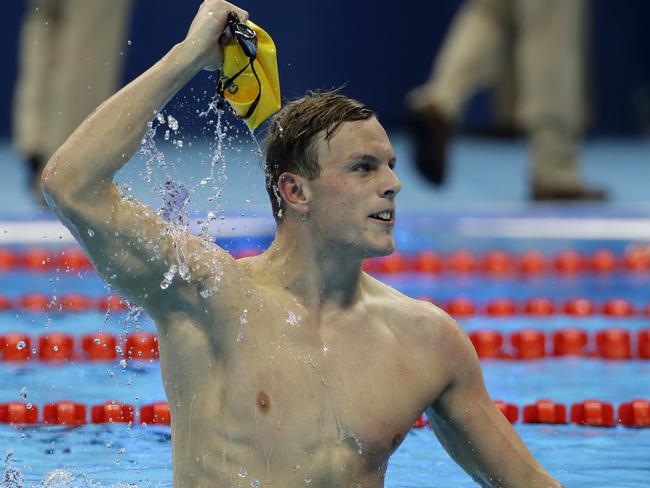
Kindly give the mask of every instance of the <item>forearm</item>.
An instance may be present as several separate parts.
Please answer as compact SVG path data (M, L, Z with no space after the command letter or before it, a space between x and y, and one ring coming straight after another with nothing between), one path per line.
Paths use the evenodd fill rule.
M90 199L111 184L114 173L126 163L137 149L147 128L147 124L167 101L202 69L191 42L186 41L175 46L156 64L101 105L80 125L49 161L44 172L43 187L52 199L65 198L77 199L86 196Z

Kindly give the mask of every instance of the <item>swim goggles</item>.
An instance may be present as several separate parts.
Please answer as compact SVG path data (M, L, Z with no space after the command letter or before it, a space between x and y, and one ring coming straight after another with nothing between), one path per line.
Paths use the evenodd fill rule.
M242 23L233 11L228 16L224 31L231 35L224 45L224 60L219 77L218 86L218 91L228 102L236 113L248 126L252 131L280 108L280 93L275 46L269 34L252 22Z

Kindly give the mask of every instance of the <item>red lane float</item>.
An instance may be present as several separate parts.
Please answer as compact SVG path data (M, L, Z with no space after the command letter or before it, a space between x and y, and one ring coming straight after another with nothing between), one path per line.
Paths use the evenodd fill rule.
M423 428L428 426L430 425L430 421L426 413L422 413L414 423L412 427L412 428L417 429Z
M499 317L509 317L515 315L517 312L517 307L514 301L506 298L498 298L490 301L486 306L486 313L488 316Z
M13 306L12 301L4 295L0 295L0 311L4 310L8 310L12 308Z
M492 400L495 405L512 425L517 422L519 415L519 411L518 407L514 404L510 403L506 403L500 400Z
M84 357L89 360L94 361L98 361L115 360L117 357L117 339L114 335L102 333L96 333L92 334L87 334L82 337L82 348L84 352Z
M486 254L481 262L480 267L481 270L488 274L497 276L510 274L514 271L515 267L514 261L511 255L503 251L495 250L496 251L491 251Z
M14 333L8 333L0 336L0 356L3 361L19 362L29 360L31 357L31 338L23 333L16 332Z
M637 343L638 343L638 357L642 359L650 359L650 328L649 328L639 331Z
M147 332L137 332L131 334L127 337L125 351L125 356L127 359L146 360L153 360L159 358L158 339L156 334Z
M623 263L626 269L633 272L647 272L650 268L650 251L644 246L639 246L637 247L632 247L625 252L623 259Z
M454 317L459 318L465 318L474 316L476 313L476 308L474 304L471 300L464 298L456 298L449 301L444 308L446 312Z
M167 402L154 402L156 403L141 406L140 411L140 423L145 425L149 424L158 425L171 425L171 413Z
M586 347L588 343L588 336L585 330L574 328L567 328L553 332L553 356L583 356L587 354Z
M518 260L518 267L520 272L524 275L536 275L546 272L548 265L546 259L540 251L528 251L521 255Z
M619 406L618 415L618 422L627 427L644 428L650 428L650 402L647 400L638 398L629 402L623 403Z
M41 361L56 362L62 362L74 359L74 339L71 335L54 332L52 332L40 337L38 342L39 346L38 351L38 356Z
M478 261L472 253L466 250L459 250L453 252L446 257L444 266L445 268L455 272L465 274L474 271L479 268Z
M603 305L602 310L603 314L613 317L628 317L634 315L635 313L634 307L632 305L629 301L622 299L614 299L606 301Z
M530 299L525 302L524 307L524 311L527 315L531 316L535 316L544 317L551 316L555 312L555 308L553 302L546 298L540 297L536 297Z
M581 316L581 317L593 315L595 309L593 304L590 300L583 298L575 298L567 301L564 305L563 310L565 314L573 316Z
M414 271L421 273L432 274L439 274L442 270L442 261L439 255L432 251L424 251L422 252L418 252L415 257L412 264Z
M58 401L60 402L49 403L44 406L43 413L43 421L47 424L73 426L77 426L85 424L87 421L86 417L87 413L86 406L80 403L69 401Z
M102 404L93 406L91 410L91 420L93 424L110 423L133 423L134 419L134 406L114 401L109 401Z
M511 337L511 343L515 350L516 351L515 356L516 359L526 360L541 359L546 356L546 352L545 343L546 339L544 333L538 330L532 329L526 329L524 330L513 333Z
M603 358L613 360L626 360L632 358L631 349L631 340L629 331L618 328L610 328L596 332L596 345L598 355Z
M95 307L92 299L84 295L76 293L70 293L62 296L59 301L59 306L60 310L67 312L81 312L89 310Z
M479 358L484 359L502 359L507 358L502 349L504 341L502 334L493 330L479 330L469 333L469 337L474 347Z
M38 407L31 403L19 402L8 402L6 403L0 403L0 423L4 423L16 425L21 425L34 424L38 423Z
M577 274L585 269L585 257L579 252L572 250L565 250L557 254L554 259L553 262L555 269L562 274Z
M29 293L22 296L19 301L20 308L27 311L34 312L44 312L49 309L52 302L52 297L41 293Z
M10 249L6 248L0 248L0 271L6 271L11 269L15 267L19 264L19 258L15 252Z
M531 404L525 405L523 409L523 423L530 423L561 424L566 424L566 405L556 403L551 400L544 399Z
M20 263L31 271L44 271L51 267L52 263L50 252L46 249L40 248L31 248L23 253L20 259Z
M594 252L588 259L589 268L598 273L610 273L615 271L618 266L618 261L613 252L607 249L601 249Z
M601 427L612 427L615 425L614 418L614 409L611 403L595 400L586 400L572 405L570 414L572 423L583 425Z
M86 270L92 268L92 264L84 252L78 248L68 248L58 253L52 257L52 263L54 267L66 270Z
M117 295L110 295L108 296L102 297L97 301L98 310L104 312L108 310L111 311L124 311L128 309L128 305Z

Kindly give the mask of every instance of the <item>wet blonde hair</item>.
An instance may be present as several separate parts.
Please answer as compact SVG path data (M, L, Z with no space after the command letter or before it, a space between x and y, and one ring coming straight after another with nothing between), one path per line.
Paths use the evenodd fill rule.
M324 139L329 141L344 122L365 120L375 116L374 112L359 101L342 95L338 89L329 91L310 91L303 97L287 103L272 119L264 140L264 146L266 157L266 187L271 203L276 223L280 224L285 212L285 204L278 190L278 180L281 174L288 171L312 180L318 177L321 169L316 156L315 143L316 135L325 130Z

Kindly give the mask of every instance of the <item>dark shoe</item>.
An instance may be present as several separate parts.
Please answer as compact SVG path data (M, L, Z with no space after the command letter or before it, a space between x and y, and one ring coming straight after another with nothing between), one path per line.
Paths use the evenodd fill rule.
M442 186L446 182L447 166L447 153L449 139L451 135L451 127L446 118L433 105L428 107L411 111L411 132L414 139L416 165L421 174L431 183L437 186Z
M607 192L600 188L594 188L586 186L564 187L553 188L542 186L533 186L532 193L532 199L537 202L552 201L594 202L607 201Z
M31 190L37 203L42 206L46 206L41 187L41 177L45 163L45 158L39 155L33 155L27 158L27 162L29 173L29 187Z

